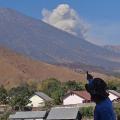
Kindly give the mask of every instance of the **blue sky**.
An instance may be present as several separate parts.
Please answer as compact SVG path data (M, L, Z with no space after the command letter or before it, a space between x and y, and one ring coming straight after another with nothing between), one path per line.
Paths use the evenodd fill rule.
M42 19L42 15L41 13L44 7L45 8L51 11L56 8L59 4L67 4L76 11L79 15L86 23L90 25L86 37L87 40L93 42L93 43L102 45L105 44L120 44L120 33L119 35L120 27L120 0L0 0L0 7L4 7L11 8L15 9L25 14L33 17L38 19Z

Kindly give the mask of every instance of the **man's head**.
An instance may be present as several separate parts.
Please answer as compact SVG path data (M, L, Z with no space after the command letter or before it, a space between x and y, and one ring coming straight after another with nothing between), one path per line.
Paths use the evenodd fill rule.
M109 94L106 92L107 88L107 84L104 82L105 81L100 78L94 78L91 84L87 84L85 85L86 89L90 94L91 95L91 99L95 102L96 102L103 99L107 98Z

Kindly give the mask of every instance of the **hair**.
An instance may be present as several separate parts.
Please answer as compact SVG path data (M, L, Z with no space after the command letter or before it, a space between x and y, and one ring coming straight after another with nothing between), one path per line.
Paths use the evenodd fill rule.
M109 94L106 92L107 88L107 83L106 85L105 81L100 78L94 78L91 84L86 84L85 87L87 91L91 94L91 99L94 101L101 101L106 99L107 97L108 99Z
M106 91L107 89L107 85L105 81L103 79L99 78L94 78L93 80L94 88L95 86L96 90L100 90L101 88L102 91Z

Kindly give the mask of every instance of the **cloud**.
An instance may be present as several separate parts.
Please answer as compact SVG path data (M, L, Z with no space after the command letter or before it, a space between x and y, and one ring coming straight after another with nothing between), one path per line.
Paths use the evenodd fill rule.
M77 36L80 37L84 37L88 28L88 24L85 23L80 17L75 10L71 8L68 4L61 4L59 5L54 9L50 11L46 9L43 9L42 12L43 18L42 20L47 23L65 31L72 34Z

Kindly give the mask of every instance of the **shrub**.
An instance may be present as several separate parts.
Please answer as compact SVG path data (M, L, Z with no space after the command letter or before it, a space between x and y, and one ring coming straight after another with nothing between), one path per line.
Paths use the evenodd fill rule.
M81 110L80 111L83 117L92 117L93 115L94 107L83 107L79 109Z
M120 103L119 103L115 105L115 110L118 120L120 120Z
M0 116L0 120L8 120L9 116L11 113L12 112L5 112L4 114Z

